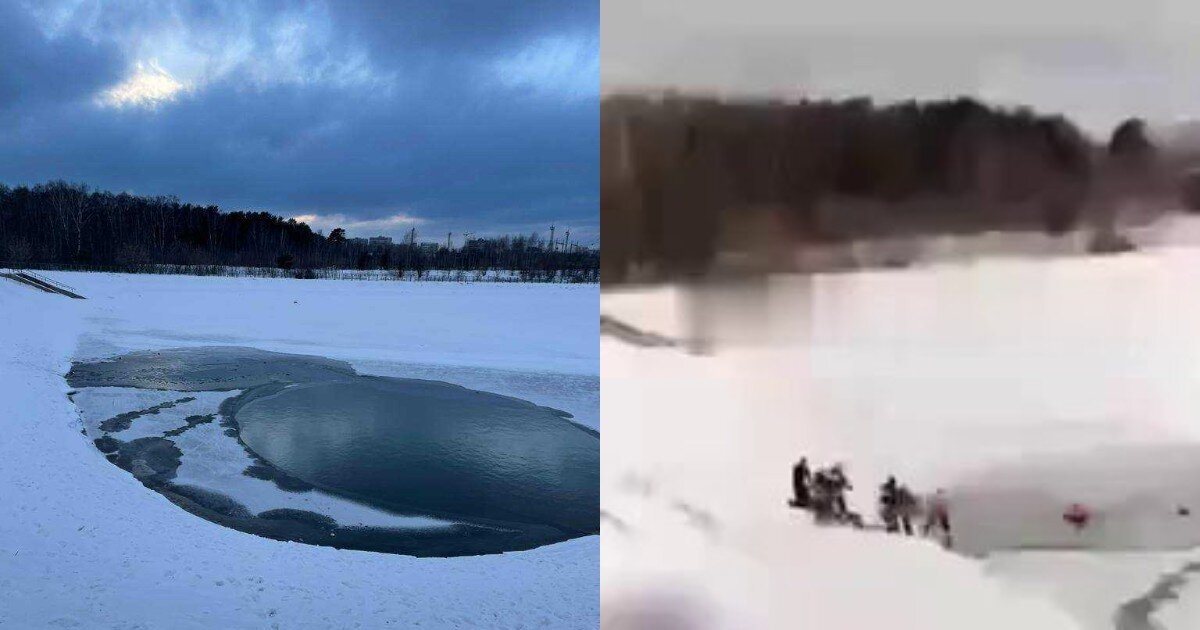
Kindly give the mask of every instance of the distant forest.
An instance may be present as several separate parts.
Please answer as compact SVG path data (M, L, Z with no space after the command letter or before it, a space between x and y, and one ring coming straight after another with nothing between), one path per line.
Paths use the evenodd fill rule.
M602 282L627 282L637 272L650 281L705 273L720 252L739 251L778 256L768 267L786 267L788 253L809 244L837 244L859 239L1004 230L1031 230L1062 234L1088 224L1110 232L1121 198L1173 194L1142 121L1128 119L1101 143L1094 142L1063 116L1038 114L1028 109L993 107L968 98L878 105L867 99L789 102L731 101L668 94L662 95L615 95L604 98L601 108L601 234L605 244ZM1097 247L1122 248L1119 240L1112 238Z
M91 190L86 185L55 181L29 187L0 185L0 266L54 267L138 272L166 266L216 270L225 267L273 268L294 271L295 277L315 277L314 269L396 270L398 277L422 277L427 270L516 272L521 280L584 282L598 282L599 251L556 239L553 244L539 234L471 239L457 247L412 241L398 243L376 242L350 238L339 227L326 236L315 232L306 224L265 212L222 212L218 207L193 205L168 196L150 197Z

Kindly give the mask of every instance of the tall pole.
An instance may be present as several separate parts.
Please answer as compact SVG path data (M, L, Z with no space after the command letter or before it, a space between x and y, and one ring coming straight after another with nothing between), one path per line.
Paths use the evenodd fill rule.
M409 243L407 250L406 259L407 257L406 267L412 269L415 252L414 250L415 236L415 226L410 228Z
M549 241L550 247L550 251L554 251L555 227L552 223L550 230L550 237Z

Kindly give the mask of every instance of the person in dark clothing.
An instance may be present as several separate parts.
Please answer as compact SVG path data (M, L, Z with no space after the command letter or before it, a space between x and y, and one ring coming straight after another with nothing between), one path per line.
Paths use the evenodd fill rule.
M835 514L833 490L833 484L826 470L818 470L812 477L812 488L811 504L815 520L819 523L827 523L835 518Z
M916 498L906 486L901 485L896 490L895 498L896 504L896 511L899 523L905 535L909 536L913 535L912 517L916 511L917 507L917 502Z
M811 480L811 475L806 458L802 457L798 463L793 468L793 482L794 494L793 505L802 508L809 508L811 500L810 486Z
M829 476L831 487L833 502L833 508L836 515L840 518L845 517L848 513L845 497L845 492L854 488L845 475L841 463L834 465L830 471Z
M880 485L880 513L885 525L885 530L890 533L898 532L897 513L897 482L893 476L889 476L884 484Z

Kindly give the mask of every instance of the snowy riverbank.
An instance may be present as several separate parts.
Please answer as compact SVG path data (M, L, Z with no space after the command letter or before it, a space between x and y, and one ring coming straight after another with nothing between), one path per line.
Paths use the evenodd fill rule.
M429 371L448 381L462 375L464 384L562 407L593 426L598 422L597 394L542 386L541 391L521 391L522 374L534 371L561 374L565 384L596 377L597 287L562 285L457 285L52 273L46 274L77 288L88 300L75 300L34 291L12 282L0 282L0 394L6 406L0 422L0 486L5 506L0 522L0 626L19 628L66 627L178 628L471 627L595 627L599 616L596 568L600 538L593 536L519 553L451 559L421 559L276 542L221 527L189 515L105 460L86 438L63 377L73 358L97 358L132 349L221 344L324 355L351 361L363 372L409 375Z
M973 264L773 280L751 335L709 357L692 357L672 348L639 348L611 335L602 339L604 434L602 470L604 616L624 614L645 596L616 588L634 578L666 589L664 597L693 602L702 628L737 628L752 622L846 628L1113 628L1120 611L1173 628L1191 628L1200 604L1200 580L1185 568L1198 552L1005 552L980 562L944 552L931 543L857 532L819 530L784 506L792 463L802 454L819 463L844 461L856 486L850 500L872 516L877 485L891 472L920 490L949 485L992 465L1018 466L1030 452L1045 456L1136 444L1197 444L1200 431L1194 415L1200 406L1200 337L1190 332L1200 317L1200 254L1187 249L1159 249L1111 258L978 261ZM679 292L664 289L605 293L601 310L639 329L671 336L682 335ZM1189 481L1164 479L1160 487L1166 501Z

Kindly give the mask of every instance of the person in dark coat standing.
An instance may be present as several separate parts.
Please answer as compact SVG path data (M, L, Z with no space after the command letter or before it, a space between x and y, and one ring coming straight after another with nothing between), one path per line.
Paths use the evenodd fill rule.
M917 512L917 499L909 489L904 485L900 485L895 492L896 511L899 523L905 535L909 536L913 536L912 516Z
M897 515L897 496L898 492L897 483L893 476L889 476L884 484L880 485L880 513L885 525L885 530L890 533L894 533L898 531Z
M845 475L842 464L838 463L831 468L829 475L833 499L833 507L835 515L839 518L843 518L848 515L848 511L845 496L845 492L854 488Z
M812 489L811 504L814 520L819 523L827 523L835 519L834 506L833 486L828 472L821 468L812 476Z
M805 508L809 507L811 500L810 488L811 478L811 474L805 457L802 457L798 463L793 468L793 484L794 494L793 505L801 508Z

